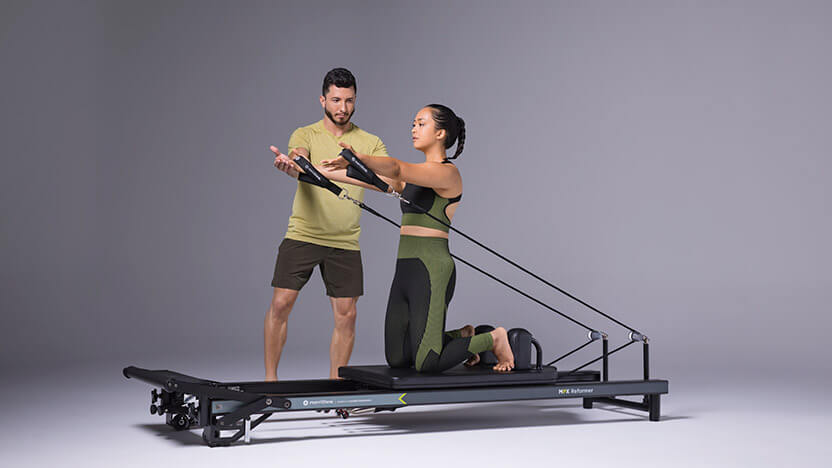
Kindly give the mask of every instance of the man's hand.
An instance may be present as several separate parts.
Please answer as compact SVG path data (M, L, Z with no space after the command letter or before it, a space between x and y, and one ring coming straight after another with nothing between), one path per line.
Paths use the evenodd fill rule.
M277 169L282 171L289 175L290 177L297 178L300 172L302 172L298 166L286 155L280 152L278 148L274 146L270 146L270 150L275 154L275 159L273 164Z
M349 166L349 162L344 158L340 156L332 159L320 161L325 168L334 170L347 168ZM339 145L344 148L350 150L354 154L360 158L359 154L353 149L351 145L343 142L339 142Z
M341 156L336 157L336 158L328 160L322 160L321 165L327 169L335 170L340 169L344 169L349 166L349 162Z

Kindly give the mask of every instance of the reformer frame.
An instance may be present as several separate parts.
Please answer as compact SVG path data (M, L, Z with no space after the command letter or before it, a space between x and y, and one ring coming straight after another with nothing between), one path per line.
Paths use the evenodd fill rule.
M583 323L457 256L450 255L455 259L588 331L588 341L542 366L538 358L537 367L529 370L516 370L484 380L435 377L429 386L423 378L418 378L405 390L385 379L382 371L386 366L341 367L338 374L345 380L305 380L270 382L222 382L206 380L167 370L149 370L131 366L122 370L125 377L138 379L159 387L151 392L151 414L165 415L166 423L180 430L202 426L204 441L210 446L229 445L242 438L249 443L251 431L274 413L316 410L328 412L332 409L345 420L351 413L393 411L404 406L545 399L582 398L584 408L591 409L596 402L647 412L649 421L660 421L660 395L668 393L669 381L650 379L649 340L647 336L530 271L468 235L440 220L394 191L346 148L341 154L349 163L349 176L375 187L426 214L501 259L601 316L628 330L628 341L610 352L608 335ZM643 379L609 381L609 357L635 343L642 343ZM397 227L397 223L350 196L346 191L326 178L306 159L297 156L294 160L303 171L298 180L324 188ZM595 342L601 340L601 356L569 371L559 371L552 366ZM582 370L601 360L601 371ZM623 400L621 396L641 396L641 401ZM222 431L234 431L231 436L223 436Z
M167 370L149 370L131 366L123 370L124 377L135 378L160 388L151 391L151 414L165 415L167 424L178 430L203 427L202 439L210 447L230 445L241 439L249 443L251 431L275 413L306 411L332 411L345 420L352 413L392 411L408 406L550 399L582 398L584 408L591 409L596 402L648 412L649 421L658 421L660 417L660 395L668 393L668 382L664 380L634 380L608 381L598 370L555 372L557 380L535 384L501 384L497 381L491 385L393 389L354 380L303 380L268 382L222 382L207 380ZM642 396L641 401L623 400L621 396ZM527 371L512 371L518 376Z

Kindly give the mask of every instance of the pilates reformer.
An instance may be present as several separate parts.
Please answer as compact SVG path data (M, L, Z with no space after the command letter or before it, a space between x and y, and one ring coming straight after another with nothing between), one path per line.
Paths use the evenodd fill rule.
M273 382L222 382L202 379L168 370L149 370L131 366L122 370L125 377L138 379L160 388L151 390L151 414L164 415L167 424L178 430L203 427L202 439L209 446L225 446L242 439L249 443L251 431L275 413L303 411L333 411L344 420L351 415L396 410L407 406L549 399L582 398L584 408L590 409L598 403L648 412L649 421L660 421L660 395L668 393L668 380L651 379L649 368L649 341L647 336L535 274L457 229L440 220L394 191L346 148L341 154L349 163L347 175L368 184L416 208L501 259L594 312L628 330L627 342L609 351L609 335L577 320L474 265L454 255L455 259L586 330L588 341L545 364L542 363L542 348L529 332L521 329L510 330L510 340L516 363L515 369L509 372L497 372L490 369L495 359L482 352L480 365L469 367L461 365L439 374L420 373L412 369L394 369L384 365L340 367L338 372L342 380L292 380ZM635 343L642 344L642 379L609 381L609 357ZM297 156L294 161L303 171L298 177L300 181L321 187L398 227L397 223L350 196L346 191L326 178L306 159ZM567 371L560 371L554 365L597 341L601 341L601 356ZM584 370L601 360L601 370ZM641 402L621 397L641 397ZM534 365L531 358L533 347L536 351Z

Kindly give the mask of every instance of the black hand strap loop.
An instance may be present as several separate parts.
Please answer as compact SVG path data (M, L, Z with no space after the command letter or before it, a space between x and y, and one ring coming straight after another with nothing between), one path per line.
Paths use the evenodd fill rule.
M346 173L347 177L349 177L363 182L370 185L373 185L372 180L366 176L360 171L350 164L347 168Z
M297 156L292 160L305 172L298 175L298 180L304 182L321 187L330 191L337 196L340 196L342 189L320 173L312 164L309 160L301 156Z
M388 192L390 188L388 184L382 180L371 170L351 151L345 148L341 151L339 155L348 161L350 165L348 169L347 175L372 185L376 187L384 193ZM354 169L353 173L357 172L362 176L356 177L350 174L350 168Z

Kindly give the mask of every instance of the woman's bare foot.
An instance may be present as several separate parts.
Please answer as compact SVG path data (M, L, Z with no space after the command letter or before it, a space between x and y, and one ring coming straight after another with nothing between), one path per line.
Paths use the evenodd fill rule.
M460 336L463 338L470 337L474 336L475 332L475 328L471 324L466 325L460 329ZM475 366L479 363L480 359L479 354L476 354L470 358L465 362L465 366L471 367Z
M506 330L502 327L498 327L489 333L492 333L493 345L493 351L497 358L498 362L492 369L501 372L508 372L514 368L514 357L508 341Z

